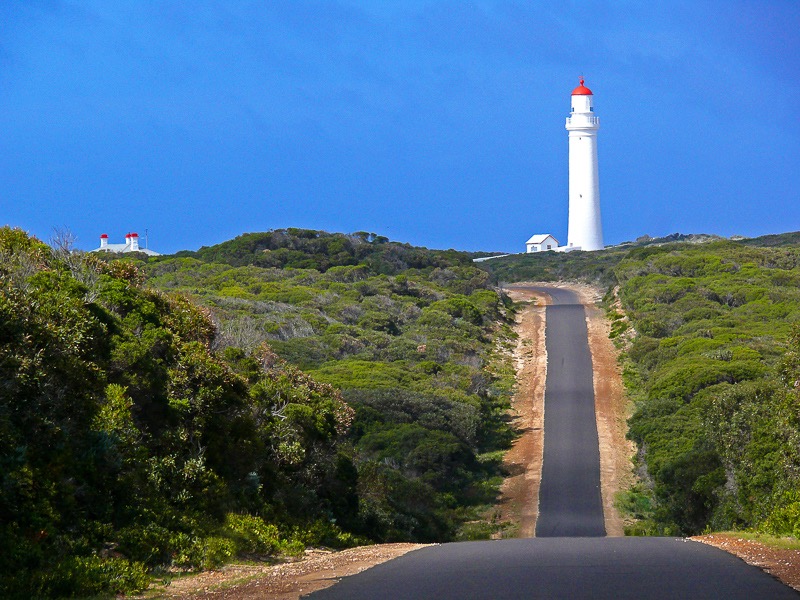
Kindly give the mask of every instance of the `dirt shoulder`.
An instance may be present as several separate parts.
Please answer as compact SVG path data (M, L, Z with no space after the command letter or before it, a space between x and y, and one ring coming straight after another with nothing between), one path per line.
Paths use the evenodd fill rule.
M511 528L504 528L516 537L525 538L534 537L538 514L539 492L542 471L544 410L544 396L547 367L547 357L545 343L545 307L550 301L549 296L526 289L508 289L507 293L514 301L528 303L517 313L515 328L518 337L513 356L517 377L517 387L512 402L513 424L520 434L504 457L504 467L510 475L503 482L497 509L500 523L511 523Z
M427 545L419 544L398 543L359 547L336 552L316 549L307 551L301 560L271 565L229 565L219 570L206 572L172 581L169 585L155 585L140 599L208 599L217 598L229 600L297 600L302 596L335 584L343 577L353 575Z

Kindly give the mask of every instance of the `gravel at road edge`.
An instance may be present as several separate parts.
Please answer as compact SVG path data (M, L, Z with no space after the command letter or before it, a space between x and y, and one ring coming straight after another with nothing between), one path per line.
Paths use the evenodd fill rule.
M355 574L414 550L428 546L427 544L396 543L357 547L337 552L317 549L308 550L300 560L272 565L229 565L217 571L204 572L197 575L175 580L165 587L157 586L147 595L139 598L188 599L262 600L297 600L303 595L334 585L343 577Z
M796 590L800 591L800 550L794 550L771 547L753 540L749 540L727 533L725 534L711 534L691 537L692 540L714 546L737 556L750 565L756 566Z

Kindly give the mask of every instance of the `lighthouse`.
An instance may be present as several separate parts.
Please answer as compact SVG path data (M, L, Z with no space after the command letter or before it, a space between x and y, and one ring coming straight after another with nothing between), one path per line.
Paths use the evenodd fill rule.
M569 138L569 216L567 250L599 250L603 248L603 240L600 207L597 147L597 132L599 128L599 118L595 116L593 104L593 95L590 89L584 86L584 79L580 77L580 84L572 91L570 116L565 120Z

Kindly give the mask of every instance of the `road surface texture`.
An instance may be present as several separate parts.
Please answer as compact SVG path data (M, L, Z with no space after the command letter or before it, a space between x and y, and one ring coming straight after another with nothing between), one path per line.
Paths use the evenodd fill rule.
M798 593L756 568L717 548L683 539L665 538L606 538L600 490L598 437L594 409L591 356L588 348L584 309L572 291L555 288L536 288L549 294L554 302L546 310L547 373L545 395L544 457L536 538L446 544L422 548L341 581L338 585L304 596L316 600L348 600L371 599L413 600L554 598L665 599L715 598L733 600L798 598Z
M584 308L576 294L569 290L553 288L533 288L551 295L553 303L546 308L546 344L548 365L545 389L544 442L542 477L539 493L539 512L535 537L605 537L605 528L600 483L600 460L594 397L592 362L588 342Z
M710 599L742 600L769 599L798 599L797 592L726 552L697 542L667 538L534 538L480 542L466 542L423 548L343 580L339 584L304 597L314 600L427 600L484 599L488 600L535 599Z

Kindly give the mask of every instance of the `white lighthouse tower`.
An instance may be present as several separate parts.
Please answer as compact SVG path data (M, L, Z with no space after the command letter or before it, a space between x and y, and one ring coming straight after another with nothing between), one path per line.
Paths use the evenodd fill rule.
M595 116L592 91L584 86L584 79L580 78L580 85L571 92L571 114L566 120L566 128L569 133L569 218L567 250L598 250L603 248L603 240L599 196L599 182L597 148L597 132L599 128L599 118Z

